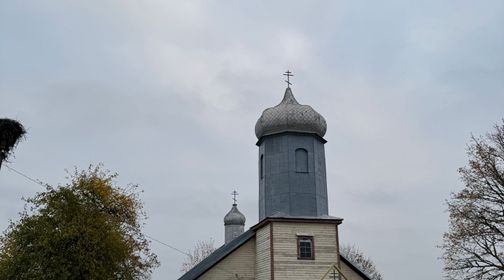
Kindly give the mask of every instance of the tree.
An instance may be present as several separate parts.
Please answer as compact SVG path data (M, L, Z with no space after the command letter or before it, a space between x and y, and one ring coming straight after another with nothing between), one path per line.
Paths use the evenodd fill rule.
M373 261L362 252L354 245L344 245L340 247L340 254L348 260L373 280L381 280L383 279L381 275L378 271Z
M195 266L215 251L214 242L213 238L207 241L198 241L195 247L191 253L189 253L182 265L180 269L181 273L185 273L192 269Z
M0 169L2 164L11 154L13 150L17 144L22 138L26 132L22 124L15 120L3 118L0 121Z
M445 274L447 279L504 279L504 119L502 125L496 125L494 133L488 133L483 137L472 137L467 149L468 159L468 165L459 169L459 173L464 184L464 188L460 191L452 194L450 199L447 203L449 214L449 227L448 232L444 234L442 248Z
M153 268L158 265L157 256L150 252L147 241L141 230L141 220L146 217L142 209L143 205L139 199L136 185L125 188L117 187L114 182L116 175L101 170L101 166L91 167L87 170L74 172L70 177L70 183L55 188L47 185L46 191L39 193L33 198L26 199L27 204L18 222L12 222L0 240L0 279L148 279Z

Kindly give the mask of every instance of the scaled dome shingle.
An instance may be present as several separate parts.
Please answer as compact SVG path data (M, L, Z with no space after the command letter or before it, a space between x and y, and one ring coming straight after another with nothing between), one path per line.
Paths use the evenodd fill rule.
M224 218L224 225L244 225L246 220L244 215L237 209L237 205L235 204L234 203L231 209L226 215Z
M294 97L290 88L288 87L285 92L283 99L279 104L273 107L265 109L255 125L255 133L258 139L264 136L288 131L293 132L297 132L314 133L322 137L325 135L327 128L326 122L323 116L314 110L310 105L300 105Z

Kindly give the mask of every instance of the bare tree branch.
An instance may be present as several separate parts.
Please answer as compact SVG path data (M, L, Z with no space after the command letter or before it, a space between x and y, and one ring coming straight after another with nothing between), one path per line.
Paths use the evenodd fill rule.
M358 267L361 271L370 276L372 280L381 280L383 279L381 275L378 271L374 263L370 258L366 256L354 245L344 245L340 247L340 254L352 263Z
M190 252L188 256L187 256L180 269L180 273L185 273L192 269L195 266L215 251L214 242L213 238L207 241L198 241L198 242L192 252Z
M452 194L451 199L447 202L449 214L449 231L443 235L443 255L445 275L445 279L476 279L485 280L504 279L504 119L501 125L496 125L494 133L489 133L482 137L472 137L467 149L469 160L467 166L459 169L459 173L465 186L461 191Z

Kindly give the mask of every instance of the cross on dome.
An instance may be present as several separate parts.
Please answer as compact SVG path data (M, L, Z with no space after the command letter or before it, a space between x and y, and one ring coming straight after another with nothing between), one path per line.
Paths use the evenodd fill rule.
M291 71L288 70L282 75L287 76L287 80L284 81L286 82L288 86L286 87L290 88L290 86L292 83L290 81L290 77L293 76L294 76Z
M236 205L238 203L236 203L237 201L236 196L240 194L235 190L230 194L234 197L233 198L234 203L232 204Z

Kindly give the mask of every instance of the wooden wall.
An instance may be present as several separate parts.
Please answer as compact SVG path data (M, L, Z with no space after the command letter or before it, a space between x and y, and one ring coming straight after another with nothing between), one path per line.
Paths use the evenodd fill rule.
M273 254L274 280L290 280L321 279L324 274L333 264L337 262L338 253L337 242L337 229L335 224L314 223L273 222L273 245L274 243ZM313 236L315 257L314 260L297 260L297 235L304 235Z
M269 224L257 230L256 235L256 254L257 252L256 261L256 274L257 280L271 280L271 262L270 239L270 224Z
M256 261L255 259L256 243L254 238L252 238L213 267L197 279L202 280L255 280L255 265Z

